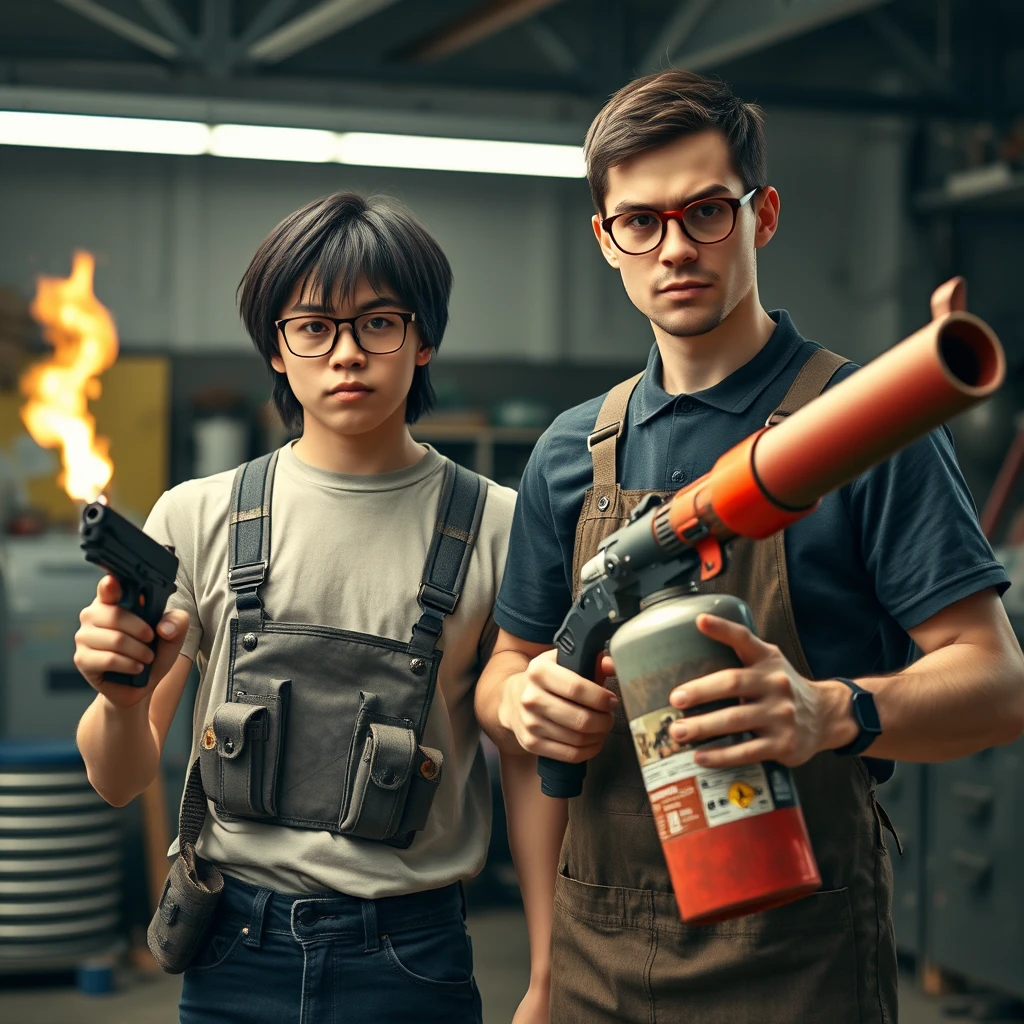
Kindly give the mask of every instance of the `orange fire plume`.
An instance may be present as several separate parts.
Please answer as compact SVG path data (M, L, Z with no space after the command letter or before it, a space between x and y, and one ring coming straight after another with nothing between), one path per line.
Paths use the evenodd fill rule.
M95 501L111 479L113 472L108 439L95 436L95 419L88 411L88 400L98 398L102 389L97 376L113 364L118 354L118 339L112 316L93 293L94 257L86 252L75 252L71 274L67 279L40 277L31 313L44 329L45 337L55 350L51 359L31 366L21 377L20 389L29 400L21 410L21 417L30 435L42 448L61 447L63 471L58 481L72 500Z

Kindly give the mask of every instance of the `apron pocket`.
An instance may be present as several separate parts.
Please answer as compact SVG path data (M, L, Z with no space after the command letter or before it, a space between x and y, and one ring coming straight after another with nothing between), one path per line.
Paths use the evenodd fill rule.
M846 888L817 892L798 901L763 913L706 926L686 926L677 921L658 921L657 951L651 969L651 988L654 993L657 1019L675 1019L675 1014L710 1024L791 1024L795 1021L827 1020L831 1024L859 1024L858 965L849 892Z

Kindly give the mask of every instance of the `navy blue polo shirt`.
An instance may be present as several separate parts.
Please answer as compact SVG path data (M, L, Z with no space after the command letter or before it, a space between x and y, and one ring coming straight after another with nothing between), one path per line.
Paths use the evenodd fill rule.
M981 531L974 502L959 469L948 429L943 426L822 500L818 510L786 529L786 555L792 604L798 635L815 678L860 677L897 672L911 662L914 646L906 631L958 600L991 586L1001 594L1010 584ZM803 364L821 346L800 336L786 311L769 313L777 326L761 352L714 387L693 394L671 395L663 390L660 352L653 345L644 376L633 393L618 448L618 481L624 489L673 491L709 471L720 455L758 429L780 404ZM584 495L593 482L593 463L586 445L605 395L560 414L537 443L522 479L495 619L508 632L530 642L550 643L571 604L573 547ZM875 762L870 767L880 782L892 775L891 762ZM858 367L842 367L830 384L850 376Z

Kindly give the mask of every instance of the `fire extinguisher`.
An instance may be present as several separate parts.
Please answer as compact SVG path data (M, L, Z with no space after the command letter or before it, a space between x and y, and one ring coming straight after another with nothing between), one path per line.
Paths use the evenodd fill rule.
M766 762L733 769L707 769L695 763L692 748L673 748L668 728L679 712L668 703L671 690L688 680L741 664L734 651L697 631L696 618L707 612L754 628L749 606L732 596L696 594L695 579L712 579L723 571L730 539L740 536L762 540L813 512L822 498L956 414L994 393L1005 377L1005 357L997 337L984 322L964 311L964 281L957 277L932 294L932 322L778 424L761 429L724 454L708 474L679 490L664 503L654 494L641 501L628 525L610 535L581 570L582 590L555 637L559 664L591 679L605 647L609 647L681 916L686 923L705 924L778 906L817 890L820 879L791 773L781 764ZM543 792L566 799L580 794L586 766L539 758ZM686 710L689 715L714 710L708 705Z

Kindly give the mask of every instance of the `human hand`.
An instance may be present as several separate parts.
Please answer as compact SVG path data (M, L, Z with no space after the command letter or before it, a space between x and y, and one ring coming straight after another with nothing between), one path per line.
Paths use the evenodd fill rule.
M535 985L532 981L526 994L520 1003L513 1017L511 1024L549 1024L550 1018L550 992L547 986Z
M147 645L155 638L152 628L136 615L118 606L123 592L116 578L107 574L98 582L96 599L80 612L80 627L75 636L74 664L89 684L116 706L122 708L133 707L149 695L177 658L186 635L189 623L187 612L179 610L167 611L157 625L157 632L161 638L155 655ZM106 681L106 673L123 673L137 675L147 663L152 665L148 686L138 687Z
M726 669L690 681L672 690L669 701L676 708L692 709L717 700L736 699L738 704L676 720L669 732L678 743L695 743L722 736L747 733L754 735L730 746L695 751L695 760L702 766L718 768L772 760L791 767L803 764L821 750L842 745L855 737L857 730L849 711L849 688L835 680L812 682L797 672L777 646L762 641L744 625L704 613L696 619L697 628L708 637L733 648L744 667Z
M507 681L498 712L500 724L514 734L521 747L529 753L571 763L586 761L598 753L613 722L612 713L619 699L599 682L590 681L557 664L557 650L551 649L534 658L523 672L510 677ZM604 677L613 672L611 659L606 656L601 659L600 671Z

